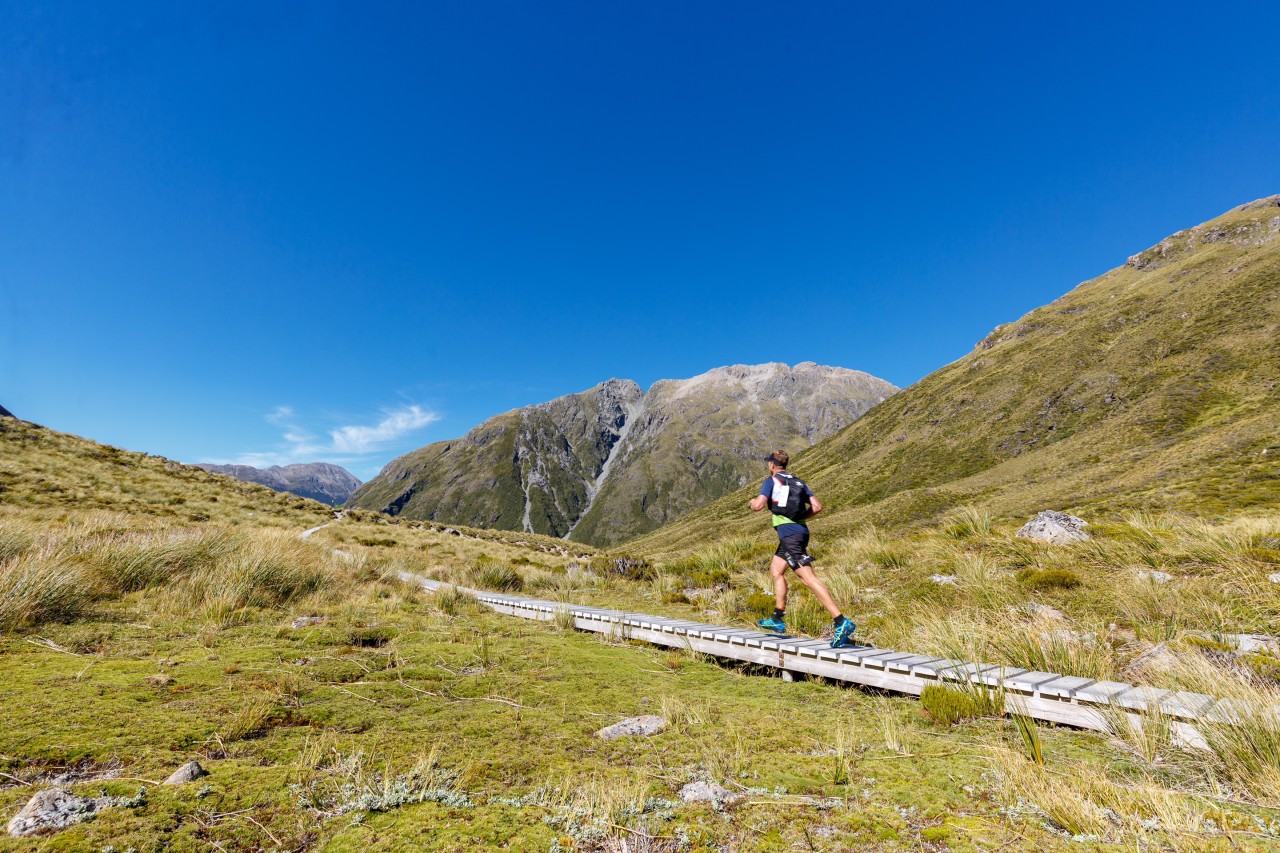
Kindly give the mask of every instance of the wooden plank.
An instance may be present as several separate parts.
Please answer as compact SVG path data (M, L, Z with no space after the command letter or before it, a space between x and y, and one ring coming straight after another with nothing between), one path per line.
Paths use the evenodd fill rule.
M1043 696L1068 700L1074 698L1075 691L1089 686L1096 683L1094 679L1072 676L1064 676L1050 682L1045 683L1039 686L1038 691Z
M839 657L840 662L850 661L863 668L884 670L885 668L882 658L897 653L891 649L880 649L872 648L864 651L860 650L843 654Z
M1003 684L1006 689L1021 693L1035 695L1040 685L1050 682L1062 677L1058 674L1035 671L1029 671L1006 679Z
M817 658L820 650L830 648L829 641L819 640L802 640L795 643L795 647L801 656Z
M1115 704L1127 709L1139 711L1145 711L1151 708L1159 709L1159 704L1164 698L1172 695L1170 691L1158 688L1143 686L1137 686L1128 691L1117 695L1114 700Z
M1161 701L1160 708L1163 712L1176 718L1191 720L1199 719L1205 715L1217 700L1213 697L1202 694L1187 692L1177 692Z
M916 656L910 652L904 652L896 651L877 659L887 670L896 671L893 666L896 662L905 660Z
M1073 697L1078 702L1100 705L1111 705L1115 697L1131 689L1132 685L1125 683L1103 680L1076 690Z
M919 654L910 654L905 657L888 661L887 667L890 671L914 674L916 668L926 664L937 662L941 659Z
M958 666L963 662L951 659L943 658L934 661L915 665L912 669L912 674L918 677L930 680L940 680L942 673Z

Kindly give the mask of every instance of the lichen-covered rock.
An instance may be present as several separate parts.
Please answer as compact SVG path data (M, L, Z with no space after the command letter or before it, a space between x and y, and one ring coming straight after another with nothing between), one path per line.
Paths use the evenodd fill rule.
M106 798L93 799L80 797L62 788L53 787L37 792L7 825L7 832L14 837L27 837L46 832L60 830L93 816L108 805Z
M180 767L169 777L165 780L164 785L178 785L188 783L209 774L197 761L193 759Z
M957 585L958 580L956 575L950 575L934 574L930 576L929 580L938 585Z
M743 795L733 793L715 783L704 781L694 781L682 787L678 794L681 801L686 802L710 802L717 810L737 806L747 798Z
M596 736L606 740L629 736L651 736L660 732L667 727L668 722L664 717L653 715L645 715L637 717L630 718L596 731Z
M315 625L322 624L326 621L326 617L316 616L300 616L293 619L291 623L291 628L296 629L301 629Z
M1055 544L1067 544L1072 542L1087 541L1092 537L1083 529L1088 526L1088 522L1063 512L1052 510L1046 510L1040 512L1031 520L1016 532L1015 536Z

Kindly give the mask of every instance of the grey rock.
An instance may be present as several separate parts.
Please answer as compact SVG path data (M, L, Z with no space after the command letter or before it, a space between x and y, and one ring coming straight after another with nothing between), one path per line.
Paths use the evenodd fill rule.
M1128 678L1136 678L1143 675L1155 672L1160 672L1167 669L1176 662L1177 658L1175 654L1168 649L1166 643L1160 642L1136 656L1125 668L1123 674Z
M1031 520L1016 532L1015 536L1055 544L1067 544L1072 542L1087 541L1092 537L1083 529L1088 526L1088 522L1074 516L1056 510L1046 510L1040 512Z
M634 736L652 736L664 730L669 723L664 717L653 715L644 715L627 719L601 729L596 732L596 736L605 740L613 740L621 737Z
M1155 583L1162 584L1170 582L1174 577L1170 574L1165 572L1154 570L1143 570L1138 573L1139 580L1150 580Z
M178 785L188 783L209 774L195 759L189 761L180 767L164 781L163 785Z
M735 806L746 800L743 794L735 794L715 783L704 781L696 781L684 785L678 793L680 800L687 803L692 802L710 802L718 809Z
M1268 575L1268 579L1270 583L1280 584L1280 573L1273 573Z
M936 584L941 585L957 585L957 576L952 575L932 574L929 579Z
M91 799L79 797L62 788L54 787L37 792L7 825L9 835L15 837L26 837L62 829L89 818L108 806L108 800L104 798Z
M1256 634L1228 634L1223 636L1223 641L1233 646L1241 653L1256 653L1275 654L1280 653L1280 637Z
M326 618L318 616L299 616L292 620L291 625L292 629L300 629L316 625L326 623Z
M342 504L360 487L361 482L346 470L338 466L327 463L312 463L277 466L261 469L245 465L223 465L200 463L196 466L212 473L223 474L242 481L257 483L282 492L286 492L332 505Z
M1051 606L1032 602L1025 605L1025 611L1029 614L1038 618L1050 620L1062 620L1066 618L1063 612Z

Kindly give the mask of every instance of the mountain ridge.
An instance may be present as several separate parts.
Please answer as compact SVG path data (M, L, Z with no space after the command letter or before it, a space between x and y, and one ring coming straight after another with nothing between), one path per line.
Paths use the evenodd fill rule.
M807 446L822 435L831 434L896 391L893 385L862 372L805 362L793 367L778 363L720 367L690 379L658 380L645 392L633 380L613 379L587 390L495 416L458 439L428 445L394 460L352 497L349 505L417 518L528 531L602 545L654 528L742 484L764 451L781 446Z
M197 467L209 472L229 476L242 481L257 483L282 492L286 492L332 505L339 505L346 502L354 491L361 485L361 481L342 467L330 463L316 462L312 463L297 463L284 466L272 466L262 469L247 465L231 464L197 463Z

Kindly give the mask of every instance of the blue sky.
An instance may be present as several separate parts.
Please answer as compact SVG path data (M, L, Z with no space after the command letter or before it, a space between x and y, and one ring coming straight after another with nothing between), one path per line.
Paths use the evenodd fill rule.
M1172 233L1280 189L1280 5L1244 2L1220 13L1200 4L854 3L45 3L0 1L0 405L56 429L185 461L337 461L365 480L396 454L464 432L491 415L623 376L644 385L735 363L814 361L865 370L904 386L966 353L980 337Z

